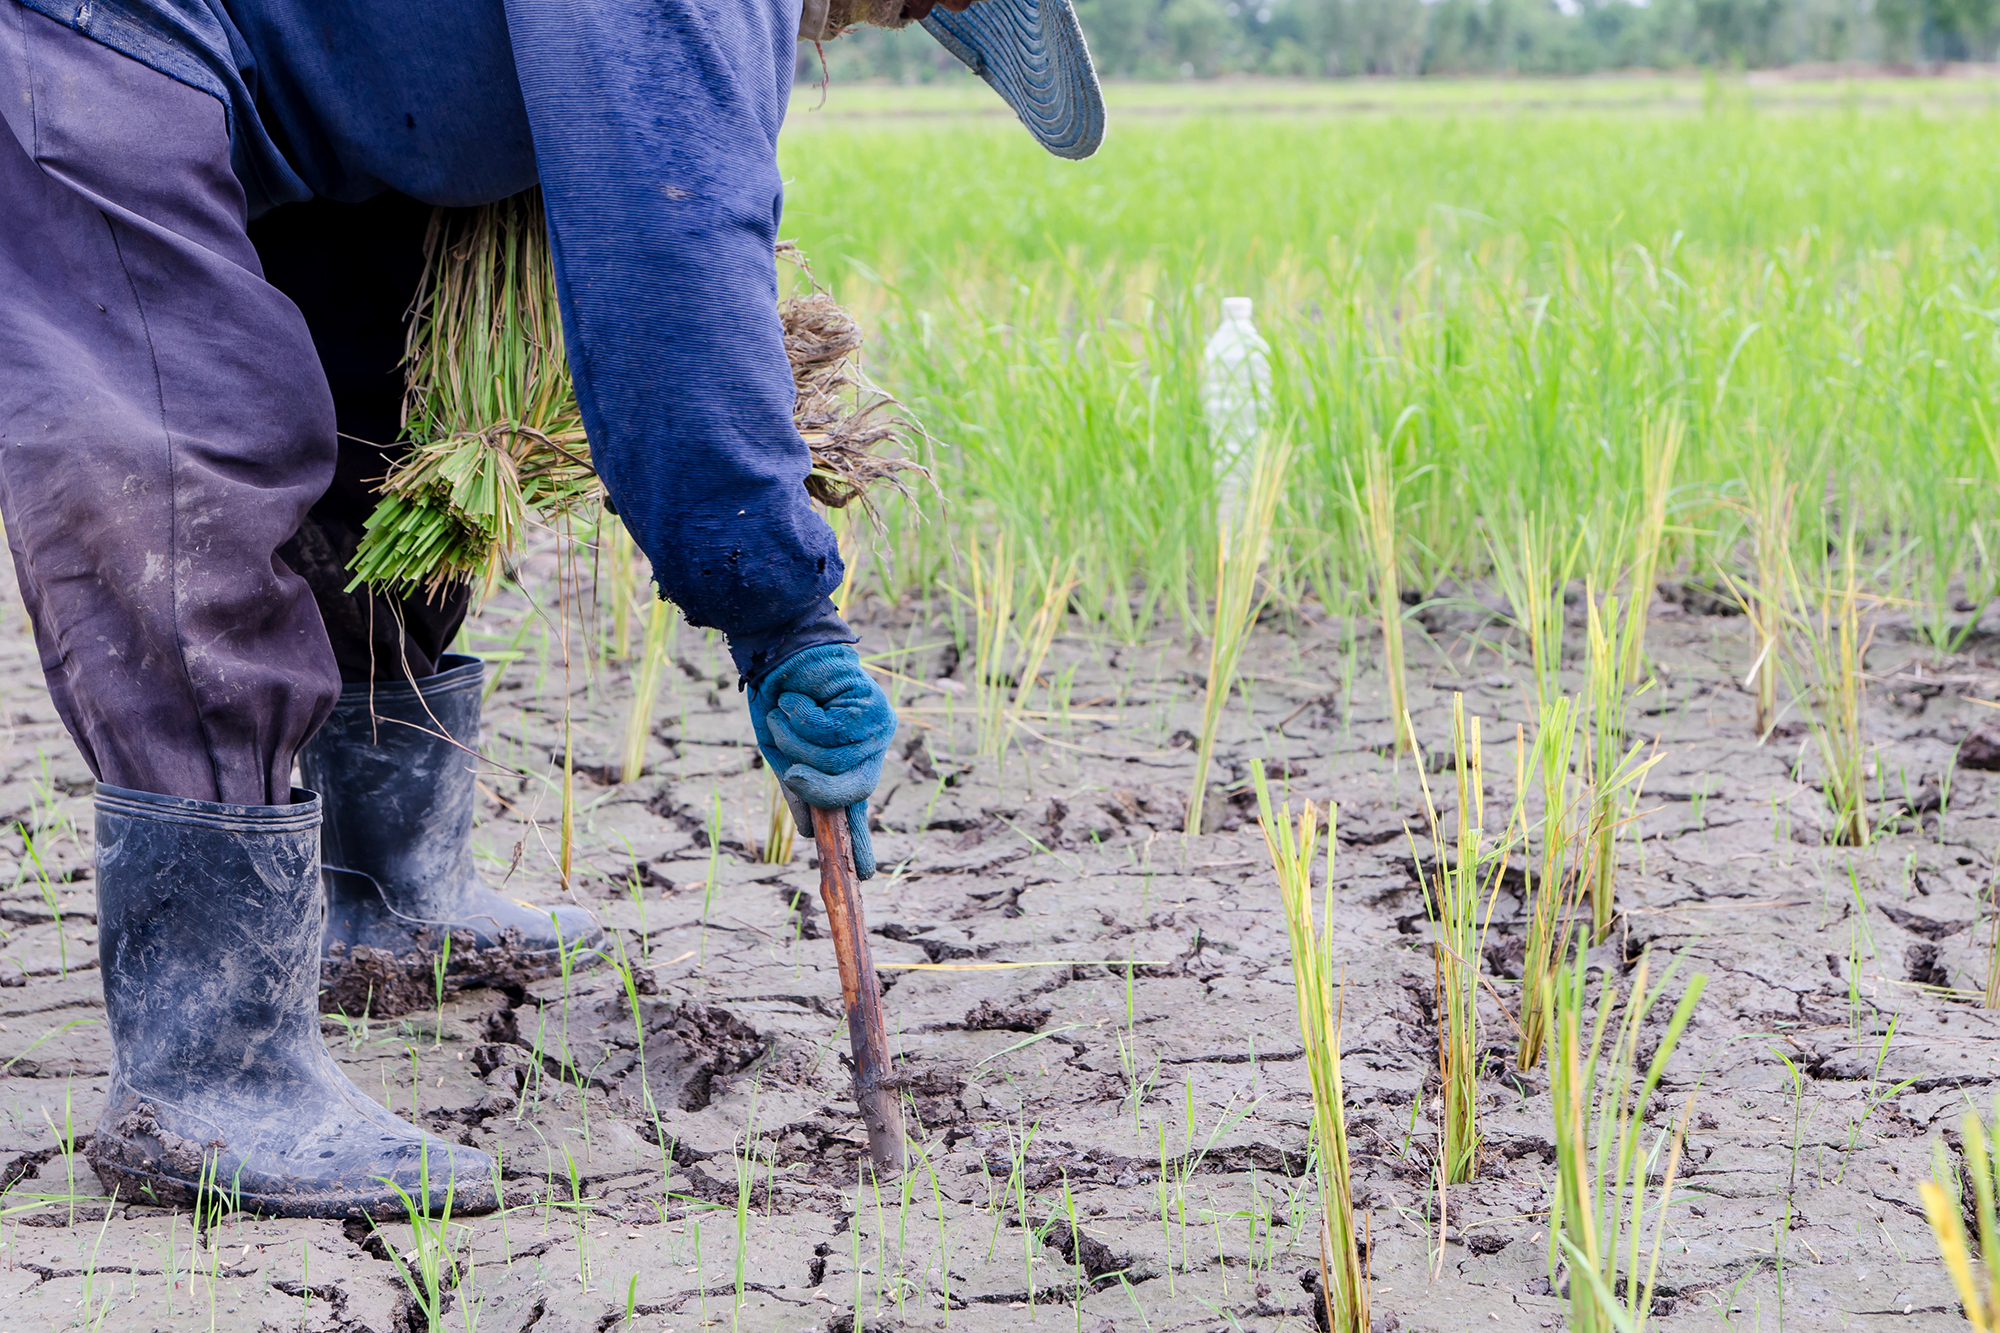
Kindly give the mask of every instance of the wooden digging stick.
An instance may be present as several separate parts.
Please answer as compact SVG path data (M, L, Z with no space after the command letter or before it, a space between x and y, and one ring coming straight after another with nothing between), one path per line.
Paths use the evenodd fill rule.
M870 1154L879 1180L900 1176L906 1168L906 1140L902 1108L896 1090L890 1085L891 1065L880 985L873 964L851 844L847 811L812 808L821 874L821 889L836 953L855 1066L855 1096L868 1133Z

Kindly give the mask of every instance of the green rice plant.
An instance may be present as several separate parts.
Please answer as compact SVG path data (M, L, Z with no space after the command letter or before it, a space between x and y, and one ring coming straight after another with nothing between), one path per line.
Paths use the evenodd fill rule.
M1025 724L1030 698L1048 652L1064 622L1069 596L1076 585L1075 560L1049 565L1032 610L1023 615L1014 600L1019 569L1011 553L1009 534L1003 532L994 541L990 561L975 544L967 553L973 620L973 680L976 740L980 754L1001 759L1014 731Z
M1754 559L1754 588L1737 592L1754 630L1756 653L1745 683L1755 691L1756 733L1761 741L1768 738L1777 720L1777 685L1785 650L1786 607L1791 581L1796 484L1789 479L1787 454L1777 442L1767 440L1747 475L1747 504Z
M1639 680L1645 668L1645 635L1651 604L1656 588L1659 562L1667 528L1667 513L1683 438L1683 428L1678 415L1671 414L1646 422L1642 430L1639 459L1641 474L1641 507L1632 542L1629 570L1627 617L1630 623L1624 636L1622 669L1627 680Z
M616 514L605 511L599 515L597 530L598 573L603 596L610 604L612 622L610 634L603 644L603 657L609 661L625 661L630 655L633 604L636 598L637 576L636 547L627 528Z
M773 770L766 769L766 792L767 816L766 835L760 851L760 861L765 864L790 864L794 848L795 825L789 803L785 798Z
M442 1044L444 1018L443 1009L453 940L451 931L447 928L437 954L432 959L435 1008L434 1047Z
M1627 669L1632 634L1644 635L1644 619L1619 615L1619 600L1614 594L1599 600L1587 588L1586 603L1588 742L1584 757L1587 794L1586 863L1583 868L1585 890L1590 901L1593 942L1608 937L1616 911L1616 836L1626 817L1630 793L1635 793L1659 756L1641 760L1642 744L1628 741L1629 710L1633 690Z
M1573 699L1562 695L1540 708L1534 745L1528 763L1541 798L1542 815L1540 856L1529 888L1516 1059L1518 1069L1529 1070L1539 1062L1547 1032L1545 996L1558 967L1557 943L1567 932L1567 916L1575 901L1579 876L1578 855L1583 832L1577 818L1581 797L1575 789L1571 768L1578 730Z
M1383 666L1388 692L1394 751L1399 753L1416 747L1408 722L1407 688L1404 664L1403 609L1400 588L1397 512L1397 485L1390 451L1378 437L1371 436L1363 453L1363 480L1355 505L1361 516L1374 580L1378 616L1383 640Z
M1538 714L1543 716L1559 694L1562 648L1567 625L1565 591L1576 570L1583 537L1580 531L1564 545L1556 523L1546 514L1538 513L1519 519L1513 545L1488 537L1488 552L1499 588L1510 604L1514 623L1527 638Z
M373 1217L368 1223L380 1239L396 1273L425 1321L426 1333L442 1333L447 1306L462 1274L451 1229L455 1182L447 1181L443 1206L434 1218L409 1194L387 1177L377 1178L396 1194L412 1232L412 1250L402 1253ZM429 1196L428 1153L426 1148L421 1164L421 1195ZM463 1304L469 1326L471 1315L469 1304Z
M1418 769L1434 866L1424 877L1425 907L1435 932L1433 950L1439 1020L1439 1065L1442 1087L1440 1180L1446 1185L1468 1182L1475 1173L1480 1142L1478 1118L1479 1047L1477 1002L1480 985L1479 964L1485 933L1512 845L1512 825L1490 840L1484 828L1484 787L1480 719L1466 716L1463 695L1453 695L1452 753L1456 781L1455 836L1448 842L1422 764ZM1414 864L1425 865L1412 833L1406 829Z
M679 623L672 604L663 598L653 600L648 616L639 669L625 730L621 781L634 782L643 774L647 741L651 732L651 721L666 668L670 661Z
M1071 593L1076 585L1076 560L1073 556L1060 565L1051 561L1034 610L1020 633L1013 674L1016 682L1013 714L1016 726L1026 714L1031 693L1038 683L1047 655L1064 623Z
M1983 1008L2000 1010L2000 876L1990 880L1982 897L1988 900L1991 911L1991 937L1987 947L1986 976L1983 997Z
M1975 1333L1996 1333L2000 1328L2000 1221L1996 1221L1995 1180L2000 1171L2000 1109L1997 1105L1994 1119L1985 1121L1969 1110L1960 1122L1965 1173L1971 1181L1978 1240L1976 1255L1965 1231L1958 1169L1948 1164L1936 1174L1947 1177L1948 1184L1937 1179L1919 1182L1918 1189L1924 1211L1959 1297L1965 1317Z
M64 928L61 900L53 879L43 862L36 836L24 826L19 827L27 860L17 865L16 885L26 876L28 863L32 863L35 869L38 891L54 925L58 945L59 975L67 979L67 940Z
M1649 990L1650 950L1636 966L1615 1029L1611 1024L1621 996L1610 977L1601 978L1594 1014L1588 998L1588 965L1580 949L1574 961L1560 968L1546 999L1557 1180L1549 1225L1549 1261L1552 1281L1559 1261L1568 1267L1569 1327L1579 1333L1642 1333L1650 1316L1664 1244L1666 1213L1672 1201L1692 1097L1674 1127L1663 1127L1646 1145L1647 1113L1666 1066L1706 985L1705 974L1691 977L1641 1076L1638 1053L1649 1038L1641 1027L1673 978L1674 967ZM1650 1253L1644 1249L1650 1224Z
M1330 941L1335 917L1331 886L1332 808L1328 813L1329 862L1318 925L1314 915L1313 863L1316 857L1319 818L1313 802L1306 801L1294 828L1289 804L1274 812L1261 759L1252 759L1251 770L1258 801L1260 825L1277 874L1290 945L1299 1027L1313 1098L1313 1150L1322 1207L1320 1242L1320 1286L1330 1333L1366 1333L1371 1328L1369 1290L1362 1234L1367 1223L1357 1224L1340 1060L1344 985L1337 977Z
M980 754L998 759L1005 745L1005 662L1009 629L1013 620L1014 566L1010 557L1008 533L1003 532L994 540L990 562L976 544L967 550L974 621L973 680L976 746Z
M705 967L706 949L706 934L720 874L722 814L720 786L713 788L710 814L706 829L708 839L709 859L705 880L698 951L698 967Z
M1286 483L1293 445L1282 433L1264 432L1257 443L1251 474L1234 513L1223 518L1218 532L1216 582L1202 728L1190 791L1185 832L1201 833L1208 776L1224 707L1236 680L1237 666L1245 642L1269 591L1259 577L1270 543L1274 517Z
M1851 530L1843 543L1838 571L1817 586L1808 586L1795 561L1787 563L1790 640L1799 649L1784 659L1795 692L1806 700L1809 727L1822 768L1822 795L1832 820L1830 843L1846 846L1865 846L1872 840L1864 789L1871 758L1865 723L1866 686L1865 657L1874 631L1862 624L1855 543Z

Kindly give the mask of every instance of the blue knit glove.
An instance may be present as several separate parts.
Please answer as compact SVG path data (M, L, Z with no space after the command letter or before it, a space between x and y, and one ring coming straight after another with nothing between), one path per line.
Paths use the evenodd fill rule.
M811 807L847 810L857 874L864 880L875 875L876 863L869 835L867 801L879 782L884 757L897 728L897 719L884 694L863 669L855 650L849 645L824 645L800 651L773 668L749 694L748 705L760 749L778 778L801 830L812 835Z

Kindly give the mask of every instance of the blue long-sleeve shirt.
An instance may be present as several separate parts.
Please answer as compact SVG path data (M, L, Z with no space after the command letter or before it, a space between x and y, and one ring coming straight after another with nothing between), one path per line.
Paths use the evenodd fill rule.
M794 391L779 324L773 250L783 202L775 148L791 85L800 0L24 0L31 7L220 100L229 116L233 159L253 215L313 195L355 203L391 189L442 206L491 202L539 183L543 190L568 350L594 462L619 512L688 622L724 631L741 672L752 678L801 648L854 639L827 599L844 574L834 537L802 489L810 454L792 424Z

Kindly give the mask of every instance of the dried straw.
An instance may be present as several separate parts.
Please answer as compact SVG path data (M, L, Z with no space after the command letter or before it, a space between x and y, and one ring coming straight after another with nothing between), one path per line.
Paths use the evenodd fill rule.
M431 595L472 580L482 598L498 585L534 527L551 528L591 512L602 500L567 363L540 192L532 190L480 209L436 211L426 243L426 271L407 339L403 433L411 448L377 487L383 495L353 561L351 587ZM855 361L864 338L855 320L813 281L811 292L782 301L780 312L797 391L795 425L813 453L807 493L831 509L863 501L878 482L902 488L898 473L925 470L906 459L874 451L912 431L894 399L869 382ZM811 279L804 257L787 241L778 252Z
M856 26L865 25L889 28L904 27L909 21L904 15L907 0L827 0L825 30L837 36Z

